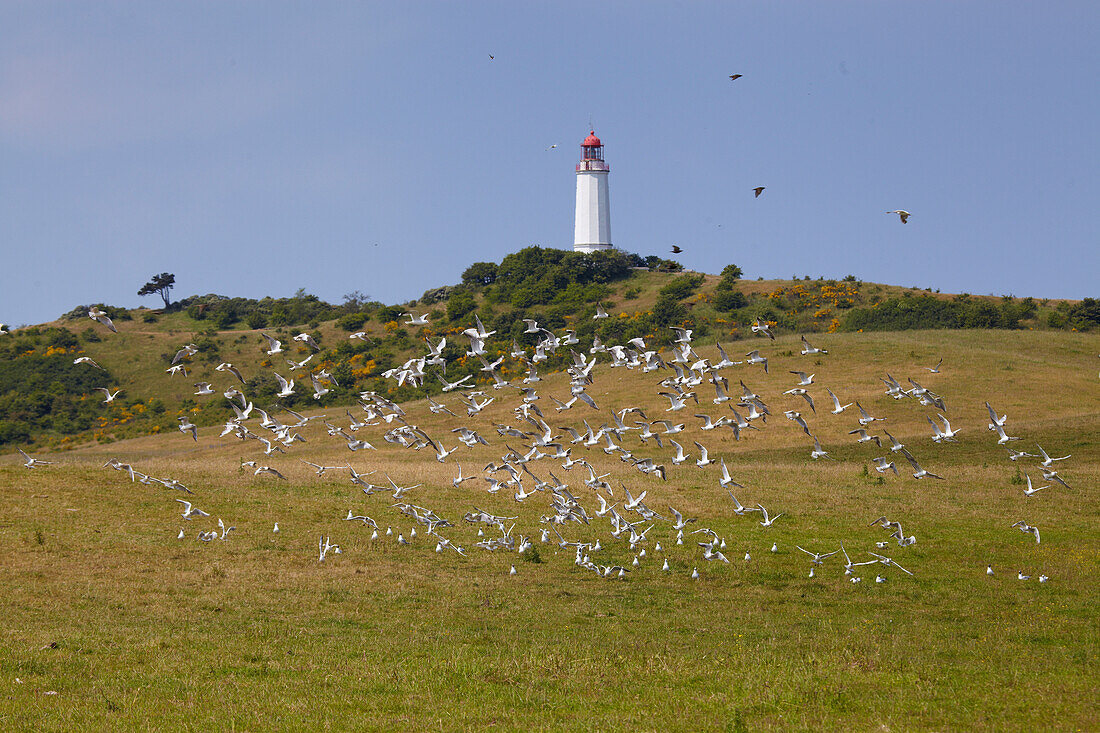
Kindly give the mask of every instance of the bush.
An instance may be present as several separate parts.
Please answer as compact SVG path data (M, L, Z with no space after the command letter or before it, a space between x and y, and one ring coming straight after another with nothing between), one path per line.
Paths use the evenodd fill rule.
M473 288L480 288L486 285L492 284L497 279L498 267L495 263L489 262L475 262L462 273L462 283Z
M374 312L373 316L380 323L384 324L393 321L398 321L406 311L398 306L387 306L380 308Z
M720 273L723 281L735 281L741 278L743 274L741 268L733 264L729 264Z
M1087 330L1095 326L1100 325L1100 300L1092 298L1085 298L1079 303L1072 306L1067 314L1068 321L1079 330Z
M250 313L245 319L246 324L253 330L265 328L267 326L268 320L267 316L262 311L256 310Z
M447 316L452 321L456 321L462 318L474 310L476 306L476 302L471 292L467 290L460 290L452 294L447 303Z
M712 300L712 304L716 310L726 312L745 307L748 305L748 300L744 294L740 292L729 289L717 291Z
M667 296L676 300L681 300L690 296L695 293L698 288L704 281L704 276L697 274L678 276L659 290L659 296Z
M685 307L678 298L670 294L662 293L658 298L653 309L653 317L655 325L666 327L672 325L678 325L683 321L686 316L687 312Z
M358 330L362 327L366 320L366 314L360 312L358 313L349 313L339 318L336 322L337 327L349 332Z
M929 295L913 295L906 293L903 297L883 301L875 307L851 309L846 315L843 322L844 329L873 331L950 328L1019 328L1020 318L1029 317L1034 311L1034 302L1026 300L1019 303L1014 301L997 303L986 300L975 300L968 294L962 294L950 301L941 300Z

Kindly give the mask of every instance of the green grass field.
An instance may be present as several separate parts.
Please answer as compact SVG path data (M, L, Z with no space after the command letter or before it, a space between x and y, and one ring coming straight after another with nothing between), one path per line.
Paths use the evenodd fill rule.
M697 439L730 466L740 501L786 515L765 530L752 515L736 517L715 466L668 465L668 482L642 474L598 449L572 448L608 477L620 502L622 482L665 517L669 504L725 537L730 564L705 561L692 534L678 547L668 522L655 522L642 561L623 580L605 579L574 565L574 551L538 541L549 493L517 503L506 490L491 496L480 479L454 489L455 460L470 474L507 451L491 424L521 425L512 414L519 393L487 390L497 401L474 419L432 415L421 402L404 405L409 420L451 448L456 425L476 427L493 445L456 451L447 461L381 441L386 425L361 431L379 450L351 452L314 422L287 455L264 457L258 447L202 428L197 442L177 433L36 456L57 463L29 471L8 455L0 466L5 509L0 516L0 728L5 730L224 729L846 730L1095 730L1099 727L1097 575L1100 571L1100 337L1068 332L937 331L876 334L817 334L829 356L800 356L797 335L738 342L737 355L757 346L772 358L770 375L747 365L724 370L734 387L741 378L772 407L767 425L735 442L729 430L701 432L692 413L730 414L703 384L699 406L668 414L657 382L669 375L597 366L590 392L602 409L554 413L549 397L569 394L563 374L536 384L550 426L606 423L611 410L633 405L686 424L684 448ZM854 443L855 411L828 415L826 385L847 403L857 399L944 482L868 472L869 458L889 452ZM389 493L365 496L343 470L317 477L298 459L374 472L374 483L424 484L406 496L457 525L441 531L468 554L437 553L425 534L400 547L415 523L395 511ZM889 533L868 523L883 514L900 522L917 544L880 550L915 574L867 565L854 585L833 556L809 578L810 560L794 546L825 552L843 546L858 561ZM1025 500L1021 475L1043 482L1034 458L1012 463L986 427L985 400L1007 415L1017 448L1073 457L1056 465L1066 481ZM885 397L879 378L888 372L903 382L910 376L945 397L959 443L933 445L925 407ZM517 518L514 534L532 536L538 557L476 549L476 527L461 520L474 507ZM593 562L629 566L636 553L610 535L609 521L593 516L591 525L566 524L567 540L602 542ZM101 467L112 456L152 475L182 480L209 518L183 520L176 493ZM553 470L593 513L598 505L580 467L568 473L546 458L530 466L541 479ZM795 385L790 369L815 372L816 416L783 391ZM800 409L835 461L810 461L811 442L781 413ZM350 508L394 529L373 542L363 523L342 521ZM672 452L627 436L622 443L637 455L666 459ZM289 480L255 476L239 466L243 458L277 467ZM225 541L196 541L219 517L237 528ZM325 534L343 551L318 563L317 541ZM1019 519L1041 528L1042 543L1009 527ZM944 357L941 375L924 370ZM346 426L342 408L329 416Z

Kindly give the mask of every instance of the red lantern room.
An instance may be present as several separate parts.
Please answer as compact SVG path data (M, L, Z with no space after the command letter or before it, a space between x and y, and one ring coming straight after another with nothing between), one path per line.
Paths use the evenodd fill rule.
M598 171L609 171L609 167L604 161L604 156L602 143L592 130L589 135L581 144L582 159L577 165L576 169L578 172L587 170Z

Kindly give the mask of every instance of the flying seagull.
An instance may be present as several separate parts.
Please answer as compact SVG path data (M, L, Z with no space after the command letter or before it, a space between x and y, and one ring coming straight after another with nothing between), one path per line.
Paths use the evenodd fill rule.
M903 224L907 223L907 220L910 215L909 211L901 210L894 210L886 212L887 213L895 214L899 215L900 220Z

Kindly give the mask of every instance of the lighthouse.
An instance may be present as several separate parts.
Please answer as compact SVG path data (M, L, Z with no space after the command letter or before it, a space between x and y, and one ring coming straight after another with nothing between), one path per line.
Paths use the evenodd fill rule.
M581 159L575 168L577 173L574 250L587 253L611 248L609 199L608 182L609 167L604 159L603 146L593 130L581 145Z

